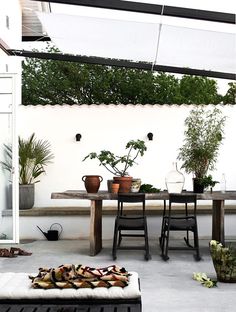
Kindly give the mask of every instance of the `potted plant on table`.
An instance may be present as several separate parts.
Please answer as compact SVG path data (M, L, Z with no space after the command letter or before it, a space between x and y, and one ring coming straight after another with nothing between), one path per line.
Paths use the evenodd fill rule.
M204 110L203 107L192 109L185 121L184 144L180 149L178 159L183 162L181 168L185 169L186 173L190 173L194 174L193 183L194 192L198 193L203 192L205 187L210 186L214 186L217 181L214 181L208 173L209 170L214 170L218 155L219 149L223 139L225 120L226 118L218 108L214 108L213 110Z
M34 203L34 197L35 183L39 182L38 178L41 174L45 173L45 166L49 164L54 157L50 149L50 143L45 140L37 140L34 133L26 140L19 137L19 142L18 140L19 148L19 209L29 209L33 207ZM12 147L8 145L4 145L5 151L6 160L1 162L3 168L10 172L11 172L12 168Z
M145 151L147 150L146 146L144 141L137 139L139 140L130 140L126 145L127 152L125 155L119 156L116 155L110 151L107 150L103 150L98 153L94 152L89 153L83 160L90 159L98 159L101 165L105 167L108 171L114 175L113 181L120 184L119 192L129 192L131 187L132 177L128 175L128 169L134 165L138 156L143 156Z

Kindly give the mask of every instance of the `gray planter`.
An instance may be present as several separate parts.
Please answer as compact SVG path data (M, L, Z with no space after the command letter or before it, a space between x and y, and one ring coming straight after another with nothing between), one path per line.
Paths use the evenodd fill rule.
M107 184L108 192L111 193L112 191L111 187L113 182L114 182L113 179L111 180L107 180Z
M30 209L34 206L35 186L34 184L29 184L27 185L19 185L19 209Z
M33 184L29 184L27 185L19 185L19 209L23 209L22 210L26 209L30 209L33 207L34 203L35 185ZM12 186L10 183L7 196L7 207L8 209L12 209Z

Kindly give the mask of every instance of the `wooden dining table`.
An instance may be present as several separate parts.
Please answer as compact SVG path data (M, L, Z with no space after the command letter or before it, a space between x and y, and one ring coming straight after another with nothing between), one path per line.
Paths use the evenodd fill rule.
M117 194L110 193L106 191L100 191L97 193L87 193L86 191L76 190L69 190L61 192L54 192L50 195L52 199L65 199L86 200L90 200L90 255L94 256L99 253L102 248L102 206L104 200L117 200ZM216 191L211 192L197 193L197 200L212 200L212 239L216 240L224 244L225 240L224 227L224 208L226 200L236 200L236 191L228 191L224 192ZM169 196L168 191L162 191L157 193L145 193L145 200L168 200ZM186 193L188 194L192 192L184 192L182 194Z

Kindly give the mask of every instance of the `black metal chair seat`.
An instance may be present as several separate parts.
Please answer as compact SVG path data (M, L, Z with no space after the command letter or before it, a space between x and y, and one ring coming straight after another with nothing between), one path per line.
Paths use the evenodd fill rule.
M194 229L195 225L195 220L191 217L187 219L173 218L170 221L170 230L183 231L188 230L192 231Z
M181 194L169 194L169 207L170 208L166 209L166 201L164 201L164 207L162 223L161 235L159 239L161 250L161 255L164 261L169 260L168 251L170 249L175 249L192 250L196 251L195 258L198 262L201 259L199 249L198 233L197 220L196 210L197 204L197 199L196 194L189 194L183 193ZM170 231L186 231L187 235L184 239L187 247L169 247L169 239ZM173 213L172 206L173 203L181 204L185 204L185 214L182 216L176 215ZM190 245L189 232L193 232L193 237L194 245ZM193 206L193 208L190 213L190 206Z
M149 261L150 257L148 239L147 221L145 213L145 194L135 193L127 194L118 194L118 204L117 215L115 221L113 244L112 255L114 260L118 257L116 256L117 252L117 249L131 249L129 250L138 249L145 250L145 259ZM142 210L139 216L132 216L124 214L123 209L123 203L138 203L142 204ZM120 246L123 237L144 237L145 246ZM137 233L138 230L141 233Z
M144 226L145 226L146 218L144 217L119 217L119 219L118 221L120 230L143 230Z

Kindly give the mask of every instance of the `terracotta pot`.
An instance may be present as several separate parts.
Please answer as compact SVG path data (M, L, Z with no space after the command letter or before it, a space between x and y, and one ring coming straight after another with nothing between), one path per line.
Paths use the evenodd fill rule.
M97 193L99 189L100 185L100 184L103 180L103 178L101 176L97 175L86 175L82 177L82 182L83 180L85 184L85 188L88 193Z
M118 193L120 185L119 183L112 183L111 188L111 192L114 193Z
M128 176L124 176L126 177L114 177L113 180L114 182L119 184L120 185L119 188L119 193L126 193L130 192L132 181L132 177Z

